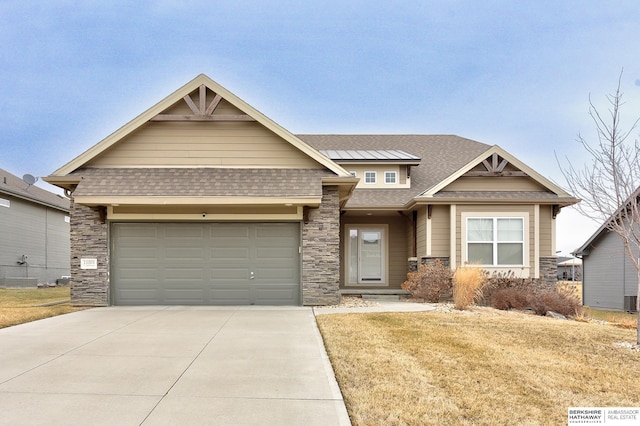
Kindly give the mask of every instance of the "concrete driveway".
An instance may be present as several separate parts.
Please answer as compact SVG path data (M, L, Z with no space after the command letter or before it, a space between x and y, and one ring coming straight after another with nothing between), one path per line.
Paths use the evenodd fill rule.
M349 419L310 308L280 307L111 307L86 310L0 330L0 424L22 425L37 424L179 425L198 424L223 425L350 425Z

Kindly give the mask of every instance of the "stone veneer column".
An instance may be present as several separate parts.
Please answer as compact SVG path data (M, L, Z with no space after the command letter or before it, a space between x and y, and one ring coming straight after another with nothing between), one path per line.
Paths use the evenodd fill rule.
M303 248L302 253L302 299L303 305L325 305L339 303L340 299L339 285L340 263L339 256L340 220L339 197L337 188L324 186L321 206L316 209L309 209L308 216L308 223L303 224L302 239Z
M109 306L109 282L108 273L109 269L108 258L107 224L102 222L99 211L83 205L77 205L71 200L70 234L71 250L71 274L70 287L72 304L82 306ZM81 258L97 259L97 269L81 269Z
M542 256L539 258L540 270L540 274L539 281L540 287L551 289L555 288L557 281L557 256Z

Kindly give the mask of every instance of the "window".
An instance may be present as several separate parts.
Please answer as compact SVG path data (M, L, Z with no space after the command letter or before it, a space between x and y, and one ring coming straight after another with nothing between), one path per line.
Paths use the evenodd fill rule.
M397 172L393 171L386 171L385 174L385 184L396 184L397 182Z
M369 184L373 184L377 183L377 173L374 171L365 171L364 175L365 179L365 183Z
M10 200L8 200L0 198L0 206L10 208Z
M519 266L524 265L524 219L509 217L484 217L482 218L467 218L467 262L471 264L498 266L504 266L508 265Z

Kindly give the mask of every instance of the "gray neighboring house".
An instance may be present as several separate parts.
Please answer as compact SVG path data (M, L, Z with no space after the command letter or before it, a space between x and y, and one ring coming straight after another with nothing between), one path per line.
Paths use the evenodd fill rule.
M11 287L34 286L39 283L54 283L62 277L70 275L70 241L69 200L61 196L27 183L20 178L0 168L0 286Z
M590 307L617 310L636 311L636 305L638 289L638 273L626 252L621 237L606 227L613 218L609 218L580 248L575 250L574 255L582 259L583 304Z

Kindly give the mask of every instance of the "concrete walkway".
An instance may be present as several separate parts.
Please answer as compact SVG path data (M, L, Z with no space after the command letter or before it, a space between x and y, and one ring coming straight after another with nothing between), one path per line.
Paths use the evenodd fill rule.
M102 425L181 425L198 424L221 425L349 425L349 418L310 308L208 307L111 307L91 309L0 330L0 424L21 425Z

